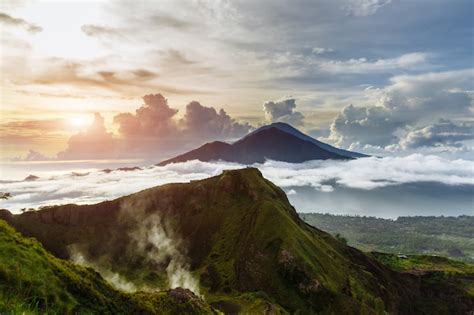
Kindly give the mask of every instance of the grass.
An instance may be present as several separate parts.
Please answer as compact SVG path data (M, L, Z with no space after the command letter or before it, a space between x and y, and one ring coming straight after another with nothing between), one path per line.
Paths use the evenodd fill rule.
M0 220L0 283L0 314L146 314L175 314L184 312L188 314L217 314L210 306L191 294L182 299L176 299L171 292L143 293L129 294L113 289L95 270L76 265L71 262L59 259L46 252L43 248L35 239L23 237L4 221Z
M441 256L421 255L403 255L380 253L374 252L370 254L375 258L392 269L403 272L416 270L423 271L438 271L450 273L474 273L474 265L449 259Z

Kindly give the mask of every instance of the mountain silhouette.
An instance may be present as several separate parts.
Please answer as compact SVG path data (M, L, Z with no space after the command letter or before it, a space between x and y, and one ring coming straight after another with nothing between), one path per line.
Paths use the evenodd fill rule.
M266 159L295 163L299 163L311 160L325 160L330 159L341 160L352 159L367 156L363 154L339 149L312 138L304 134L287 124L283 123L275 123L257 129L241 139L231 144L218 141L207 143L196 149L170 159L161 162L157 165L163 166L172 163L177 163L191 160L210 161L215 161L220 160L244 164L263 163Z

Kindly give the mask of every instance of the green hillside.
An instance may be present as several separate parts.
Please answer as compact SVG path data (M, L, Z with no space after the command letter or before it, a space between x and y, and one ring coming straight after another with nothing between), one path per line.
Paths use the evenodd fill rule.
M258 169L248 168L234 171L225 171L222 175L186 184L171 184L153 188L114 200L92 205L64 205L13 216L5 211L1 215L25 235L36 237L50 251L60 258L74 258L78 252L101 271L117 273L136 287L168 288L178 273L186 279L187 285L197 284L194 290L200 292L210 304L227 313L240 313L360 314L430 314L433 309L440 313L462 313L474 307L473 297L469 290L453 288L458 282L440 282L430 274L416 274L394 271L386 264L338 241L329 234L313 227L301 220L281 189L262 177Z
M215 314L215 311L189 291L177 290L164 292L128 294L113 289L97 272L90 268L85 268L64 260L59 259L46 252L36 240L23 237L4 221L0 220L0 273L0 314L176 314L180 313L199 314Z
M440 255L474 264L474 216L443 217L427 216L401 217L393 220L371 217L338 215L315 213L301 213L300 217L308 223L334 235L338 234L347 239L349 245L353 246L365 251L378 251L391 253Z

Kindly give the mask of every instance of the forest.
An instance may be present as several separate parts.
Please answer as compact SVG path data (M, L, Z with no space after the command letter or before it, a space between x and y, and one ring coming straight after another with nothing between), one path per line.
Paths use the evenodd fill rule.
M461 215L456 217L446 216L421 216L399 217L394 220L363 216L334 215L326 213L299 213L300 217L309 224L332 234L341 240L345 241L350 245L365 251L377 251L401 254L426 254L437 255L472 263L474 262L474 216Z

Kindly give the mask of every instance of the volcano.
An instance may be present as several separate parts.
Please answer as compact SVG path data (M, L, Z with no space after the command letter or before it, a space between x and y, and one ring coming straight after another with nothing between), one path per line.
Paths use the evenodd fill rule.
M207 143L198 148L175 157L161 162L157 165L163 166L172 163L186 162L190 160L211 161L215 161L219 160L244 164L263 163L266 159L294 163L299 163L311 160L325 160L329 159L342 160L353 159L368 156L360 153L339 149L315 139L284 123L274 123L262 127L250 133L241 139L233 143L229 143L218 141Z

